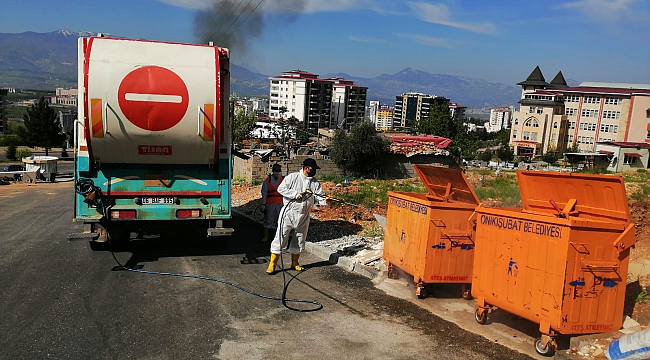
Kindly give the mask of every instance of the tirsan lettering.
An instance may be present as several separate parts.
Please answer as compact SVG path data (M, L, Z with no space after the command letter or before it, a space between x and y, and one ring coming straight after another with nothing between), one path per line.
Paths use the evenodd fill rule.
M501 229L517 231L522 231L526 233L530 233L542 236L547 236L553 238L562 238L562 228L558 226L532 222L516 219L500 217L501 216L488 215L482 214L480 220L481 224L497 227L497 228Z
M172 155L172 146L164 145L165 146L145 145L138 145L138 153L141 155Z

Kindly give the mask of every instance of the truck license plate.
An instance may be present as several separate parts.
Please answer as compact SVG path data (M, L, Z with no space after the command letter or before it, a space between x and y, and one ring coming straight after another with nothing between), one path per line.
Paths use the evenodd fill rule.
M141 201L142 205L146 205L167 204L174 204L173 197L145 197L141 199Z

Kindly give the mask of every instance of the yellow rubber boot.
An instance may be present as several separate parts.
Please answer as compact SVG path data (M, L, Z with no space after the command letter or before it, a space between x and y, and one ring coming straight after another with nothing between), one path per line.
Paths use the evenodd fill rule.
M297 271L303 271L304 269L304 268L300 266L298 260L299 260L300 254L291 254L292 263L291 264L291 269L293 269Z
M276 254L272 253L270 259L269 265L266 271L267 274L272 275L276 272L275 271L279 257L279 254Z

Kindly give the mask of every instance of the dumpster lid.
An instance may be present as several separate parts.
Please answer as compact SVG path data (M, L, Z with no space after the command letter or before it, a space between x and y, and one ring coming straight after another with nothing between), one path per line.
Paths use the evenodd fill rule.
M524 209L529 210L558 214L556 209L551 203L552 199L557 206L569 215L575 215L584 218L625 222L631 222L624 182L621 176L529 171L518 171L517 176L519 184L522 204ZM571 200L570 209L564 209ZM575 199L575 205L573 206L571 199Z
M464 175L463 171L447 168L428 165L413 165L415 169L428 192L427 199L436 201L459 202L478 205L479 201L471 186Z

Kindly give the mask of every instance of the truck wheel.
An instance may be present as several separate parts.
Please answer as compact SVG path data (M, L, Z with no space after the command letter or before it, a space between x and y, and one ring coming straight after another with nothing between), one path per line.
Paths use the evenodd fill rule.
M555 351L554 340L544 344L541 337L535 340L535 349L538 354L549 357L554 355Z
M109 249L108 242L106 241L102 242L96 241L89 241L89 245L92 251L108 251Z

